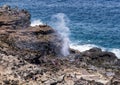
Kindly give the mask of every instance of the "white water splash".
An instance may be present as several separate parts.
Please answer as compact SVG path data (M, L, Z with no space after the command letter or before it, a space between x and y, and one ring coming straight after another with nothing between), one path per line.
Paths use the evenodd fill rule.
M76 49L74 50L79 50L81 52L88 50L94 47L101 48L103 52L104 51L108 51L114 53L120 60L120 49L112 48L106 48L102 47L92 44L88 44L80 45L76 44L72 44L71 43L70 48Z
M91 44L78 45L76 44L72 44L71 43L70 48L76 49L74 50L79 50L81 52L88 50L94 47L98 47L98 46Z
M43 25L43 22L40 20L35 20L31 22L31 26Z
M120 49L111 49L111 52L115 53L115 54L120 60Z
M107 49L103 47L92 44L86 44L80 45L73 43L71 45L70 43L70 48L72 48L80 51L81 52L85 52L83 51L89 50L95 47L100 48L101 48L102 51L106 51Z
M52 25L54 29L59 33L57 34L61 34L60 35L63 40L63 45L61 51L61 53L65 56L69 55L69 41L70 43L69 36L70 31L68 26L67 28L67 22L68 24L69 20L65 14L63 13L59 13L57 14L52 16Z

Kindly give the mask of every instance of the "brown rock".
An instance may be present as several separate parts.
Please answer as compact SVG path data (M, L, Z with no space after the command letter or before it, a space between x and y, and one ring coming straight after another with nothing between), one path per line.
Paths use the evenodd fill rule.
M89 50L82 53L76 50L72 49L70 49L70 55L67 57L62 57L61 51L62 45L62 40L58 34L49 26L45 25L43 25L32 27L30 25L30 14L25 10L20 10L16 8L12 8L9 6L5 5L2 7L0 7L0 84L11 85L27 85L25 84L32 85L63 85L104 85L108 84L119 85L119 76L120 78L119 71L119 66L120 62L114 54L110 52L105 52L98 48L93 48Z
M30 16L29 12L25 10L21 10L13 8L9 7L11 6L5 5L2 7L0 7L0 27L8 28L15 29L25 28L29 26L30 24Z

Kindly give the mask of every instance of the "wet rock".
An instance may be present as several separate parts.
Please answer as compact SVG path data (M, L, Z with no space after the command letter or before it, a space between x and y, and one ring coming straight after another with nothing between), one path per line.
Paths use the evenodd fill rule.
M115 63L115 66L118 66L120 69L119 65L120 67L120 59L117 59Z
M94 65L99 65L97 66L104 65L102 66L107 65L114 65L118 60L114 53L110 52L103 51L99 48L93 48L89 50L82 53L82 56L85 57L86 61L89 63L93 64Z
M99 48L95 47L91 49L90 48L89 52L95 52L99 53L103 51Z

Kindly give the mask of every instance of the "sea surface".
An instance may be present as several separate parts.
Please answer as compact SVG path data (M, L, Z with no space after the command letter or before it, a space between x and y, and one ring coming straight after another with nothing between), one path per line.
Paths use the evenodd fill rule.
M99 47L103 50L105 50L113 52L120 58L120 0L0 0L0 5L8 4L9 5L13 7L19 6L18 7L21 9L26 9L31 13L32 17L31 16L32 25L41 24L47 24L54 28L55 29L60 33L62 33L63 36L61 37L66 37L67 41L65 42L69 41L69 44L71 48L73 48L77 49L81 51L87 50L93 47Z

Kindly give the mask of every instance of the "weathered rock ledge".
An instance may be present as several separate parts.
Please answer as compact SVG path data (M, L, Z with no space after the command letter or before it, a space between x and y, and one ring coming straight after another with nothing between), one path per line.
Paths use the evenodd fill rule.
M17 8L12 8L9 6L5 5L1 7L0 8L0 85L27 85L25 84L32 85L120 85L120 60L113 53L109 52L103 52L101 49L97 48L93 48L84 52L80 52L76 50L70 48L70 55L64 58L62 54L61 55L62 42L62 38L61 40L55 31L55 30L50 27L51 26L43 25L32 27L30 25L30 15L28 11L24 10L20 10Z

